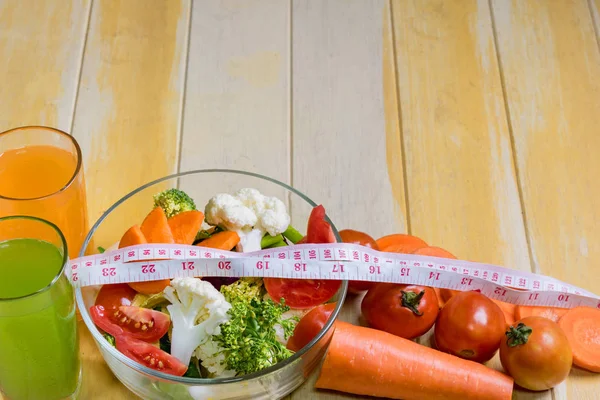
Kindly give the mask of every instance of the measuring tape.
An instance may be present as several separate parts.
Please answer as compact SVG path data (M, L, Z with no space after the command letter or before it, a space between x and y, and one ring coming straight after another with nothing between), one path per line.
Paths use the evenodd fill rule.
M463 291L476 290L491 298L518 305L547 306L570 308L581 306L600 308L600 297L585 290L550 277L505 268L488 264L418 255L381 252L363 246L343 243L325 244L304 244L246 253L239 253L185 245L153 244L137 245L100 254L79 258L71 261L66 273L75 287L131 282L139 282L182 277L245 277L348 280L412 284Z

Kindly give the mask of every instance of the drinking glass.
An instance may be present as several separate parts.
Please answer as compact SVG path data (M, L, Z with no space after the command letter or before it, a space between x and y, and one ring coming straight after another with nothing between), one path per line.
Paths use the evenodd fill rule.
M88 229L85 185L80 146L71 135L53 128L40 126L25 126L0 133L0 217L12 215L30 215L47 220L57 225L66 238L70 251L70 258L76 258Z
M0 217L0 397L9 400L54 400L75 398L79 389L81 378L81 364L79 354L79 340L75 312L75 300L74 291L65 273L68 248L64 237L56 225L44 220L27 216Z

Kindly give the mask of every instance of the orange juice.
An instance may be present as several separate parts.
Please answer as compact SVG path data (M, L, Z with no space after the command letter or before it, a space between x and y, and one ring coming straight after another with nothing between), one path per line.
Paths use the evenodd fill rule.
M31 145L7 150L0 154L0 217L12 215L24 215L35 216L55 223L64 234L68 244L70 258L77 257L87 230L87 218L85 192L85 184L81 164L73 153L58 147L47 145Z

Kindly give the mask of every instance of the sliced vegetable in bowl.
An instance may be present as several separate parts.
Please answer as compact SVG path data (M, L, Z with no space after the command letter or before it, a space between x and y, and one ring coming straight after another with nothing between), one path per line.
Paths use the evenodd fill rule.
M151 369L207 378L225 378L251 374L272 366L294 354L286 345L300 317L314 307L324 303L337 293L342 281L262 278L184 277L180 278L102 286L95 305L89 308L92 319L98 327L115 339L118 348L127 348L126 354L139 362ZM300 241L303 237L291 224L283 201L266 196L254 189L240 189L232 195L224 193L215 195L207 202L204 213L197 210L195 202L185 193L175 188L154 195L155 205L139 226L135 225L126 231L119 243L119 248L145 243L169 243L194 244L201 247L243 252L288 245ZM325 209L321 206L313 208L308 221L306 239L314 243L336 240L332 228L325 220ZM172 368L162 368L172 357L188 368L181 372L181 367L171 362ZM151 360L164 359L161 365Z

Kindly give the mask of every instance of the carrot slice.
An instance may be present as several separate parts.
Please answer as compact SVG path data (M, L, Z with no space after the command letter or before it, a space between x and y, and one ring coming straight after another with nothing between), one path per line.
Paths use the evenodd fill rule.
M427 246L418 249L412 252L412 254L427 256L435 257L452 259L456 259L456 256L446 250L439 247L431 246Z
M381 251L388 252L402 253L407 254L412 252L417 249L428 246L426 242L415 236L407 234L393 234L384 236L376 240L377 245Z
M562 316L566 314L568 310L563 308L554 307L532 306L517 306L515 310L515 316L516 320L520 320L526 317L533 316L538 316L546 318L551 320L555 322L558 322Z
M141 224L141 230L148 241L148 243L175 243L166 215L161 207L155 207L147 216Z
M315 387L323 389L330 389L354 394L408 400L435 398L444 399L476 399L507 400L511 399L513 390L513 378L478 363L461 359L388 333L370 328L355 326L338 320Z
M168 224L172 233L175 243L189 245L193 244L196 236L201 227L205 215L199 211L185 211L187 212L182 212L168 219Z
M454 255L447 251L441 248L433 246L425 246L414 250L412 254L437 257L443 258L456 259ZM442 308L445 304L454 294L458 293L458 291L442 288L434 288L438 299L439 308Z
M197 244L197 246L217 249L230 251L232 249L239 243L240 239L239 235L233 231L223 231L217 233L213 235L209 238L204 240Z
M518 320L515 315L516 311L516 306L513 304L493 299L491 299L492 301L498 305L504 314L505 320L508 326L514 325L517 319Z
M149 213L142 223L140 229L148 243L175 243L174 239L165 214L162 208L156 207ZM135 290L140 293L149 295L158 293L164 290L170 283L170 279L166 279L162 280L141 282L131 282L127 284Z
M558 323L565 333L571 346L573 355L573 363L577 366L593 372L600 372L600 309L589 307L576 307L569 310L560 319Z
M134 225L125 232L120 241L118 248L122 248L140 244L144 244L148 243L146 239L139 226L140 225Z

